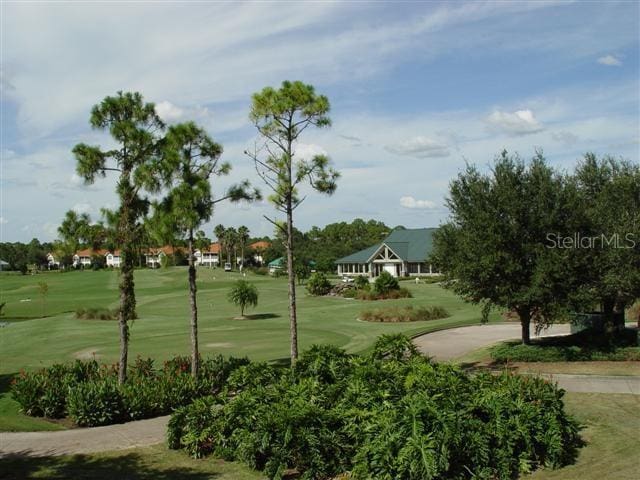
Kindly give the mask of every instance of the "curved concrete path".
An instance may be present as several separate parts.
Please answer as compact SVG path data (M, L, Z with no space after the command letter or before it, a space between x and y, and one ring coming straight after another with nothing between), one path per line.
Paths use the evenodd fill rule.
M156 418L100 427L75 429L49 432L0 432L0 458L12 455L31 456L54 456L70 454L84 454L105 451L111 451L157 444L164 441L169 415Z
M414 343L422 353L430 356L439 361L448 361L459 357L479 348L510 339L517 339L521 337L521 327L519 323L505 323L503 324L486 324L461 327L428 333L414 338ZM563 324L552 326L548 329L541 332L540 337L559 335L565 335L570 333L570 325ZM540 338L533 334L532 327L532 338Z
M517 323L504 324L489 324L469 326L439 331L422 335L414 338L414 342L421 352L439 361L448 361L462 356L474 350L502 341L521 338L521 325ZM541 374L539 375L557 383L559 387L571 392L588 393L623 393L640 395L640 376L612 376L561 374ZM538 336L532 335L532 338L570 334L570 325L553 325ZM634 324L627 324L630 328Z

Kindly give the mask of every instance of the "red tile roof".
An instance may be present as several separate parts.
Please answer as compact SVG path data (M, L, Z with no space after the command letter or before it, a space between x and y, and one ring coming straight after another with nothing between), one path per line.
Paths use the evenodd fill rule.
M258 241L249 245L249 248L253 250L264 250L270 247L271 246L270 242L264 241Z

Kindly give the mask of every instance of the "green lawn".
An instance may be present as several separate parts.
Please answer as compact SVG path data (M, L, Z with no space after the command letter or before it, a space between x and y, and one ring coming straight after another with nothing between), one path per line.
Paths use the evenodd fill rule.
M0 398L0 431L61 428L50 423L17 415L17 404L6 395L9 376L23 369L32 369L78 358L89 359L94 357L101 362L117 362L119 339L116 321L75 319L73 312L79 308L115 308L118 304L118 272L105 270L101 271L56 272L27 276L5 273L0 275L0 302L6 302L4 321L10 323L0 329L0 374L4 380ZM405 282L404 286L412 291L414 298L371 302L339 298L307 296L303 286L298 291L299 339L301 350L315 343L332 343L353 352L365 351L380 334L394 332L415 333L480 322L480 308L462 302L459 298L438 286ZM289 328L286 279L249 275L248 279L257 285L260 295L258 308L249 311L250 319L236 321L239 311L225 299L231 283L242 275L204 268L199 270L199 334L201 353L247 356L255 360L273 360L289 358ZM132 323L129 357L152 357L160 361L176 355L189 354L189 311L186 268L177 267L164 270L137 270L135 276L139 319ZM425 322L386 324L357 321L359 311L383 305L409 305L417 306L441 305L451 313L450 318ZM38 293L37 284L42 281L49 285L49 293L44 303ZM500 320L495 314L491 321Z
M249 480L265 478L239 465L211 458L196 460L190 458L180 451L169 451L162 445L100 454L37 458L18 457L0 460L0 479L87 479L96 480L116 478L132 480L186 480L225 479ZM569 480L636 479L640 464L637 454L640 425L640 399L635 395L567 393L566 398L567 410L576 417L585 428L581 433L587 445L580 450L576 463L557 470L540 470L522 480Z

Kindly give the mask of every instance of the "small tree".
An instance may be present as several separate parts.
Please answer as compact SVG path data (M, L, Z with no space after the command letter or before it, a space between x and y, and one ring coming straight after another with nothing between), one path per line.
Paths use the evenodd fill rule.
M229 293L228 296L229 301L240 308L241 317L244 318L245 309L250 306L255 307L258 303L258 291L255 285L245 280L241 279L236 281Z
M47 283L43 281L39 281L41 282L38 282L38 292L40 296L41 300L42 310L42 316L44 317L46 314L46 298L48 294L49 290L49 287Z
M262 147L256 148L254 152L246 152L253 160L258 174L273 192L269 199L275 206L277 210L286 216L286 222L284 227L274 219L264 217L284 233L287 263L291 346L290 351L292 364L298 359L296 292L294 267L293 211L307 198L299 195L299 188L307 181L313 189L322 193L331 194L335 191L339 174L329 166L329 158L324 155L316 155L311 159L295 158L295 147L302 132L311 126L322 128L331 124L328 114L330 106L326 96L316 94L314 88L299 81L284 81L279 89L268 87L253 95L250 118L264 141Z

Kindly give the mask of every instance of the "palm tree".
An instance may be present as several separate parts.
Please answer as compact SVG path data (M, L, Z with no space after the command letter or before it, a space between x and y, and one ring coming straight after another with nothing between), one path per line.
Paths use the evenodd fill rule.
M228 300L241 308L241 317L244 318L244 311L249 306L256 306L258 302L258 290L253 284L242 279L240 279L233 286L228 295Z
M225 230L224 236L227 256L227 263L229 263L233 266L234 262L231 261L231 250L235 248L237 241L237 231L232 227L230 227Z
M249 239L249 230L245 225L238 227L237 237L238 241L241 251L241 270L244 266L245 256L245 247Z
M218 224L214 229L213 233L217 239L218 243L220 246L220 254L219 252L220 257L222 256L222 252L225 248L225 228L222 224Z

